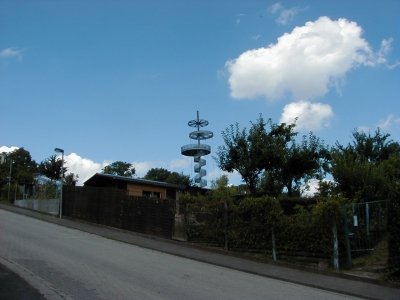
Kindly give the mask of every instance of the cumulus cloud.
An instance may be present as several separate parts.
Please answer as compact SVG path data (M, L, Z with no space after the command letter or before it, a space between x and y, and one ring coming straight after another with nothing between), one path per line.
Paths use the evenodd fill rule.
M311 179L305 184L301 187L301 195L305 197L312 197L319 192L318 190L320 186L320 181L317 179ZM331 179L323 179L322 182L327 183L333 183L333 180Z
M22 52L23 51L18 49L12 48L6 48L0 51L0 57L5 58L16 58L21 61L23 57Z
M75 153L71 153L71 154L64 156L65 164L68 169L68 173L73 173L79 176L78 185L81 185L88 179L96 173L99 173L105 166L109 164L109 162L105 161L101 163L98 163L86 158L82 158L82 157Z
M289 104L284 107L280 120L281 123L288 123L286 124L296 123L296 128L300 130L317 130L322 127L326 127L329 125L329 121L333 116L333 111L330 105L326 104L301 101L302 102L294 102Z
M274 20L279 24L285 25L290 21L299 13L299 9L295 7L290 8L286 8L279 2L277 2L270 6L269 9L270 13L274 14L275 16L277 13L278 17Z
M134 166L135 170L135 175L139 177L144 177L150 169L155 167L155 165L153 162L145 161L143 162L133 162L132 165Z
M290 32L279 37L276 43L262 48L249 50L241 54L238 58L227 61L225 66L229 74L229 83L232 97L238 99L250 99L260 97L265 97L270 100L275 100L291 94L295 101L312 99L324 96L330 88L339 86L349 71L360 66L374 66L386 63L386 56L390 48L391 40L384 40L379 51L375 53L366 40L362 37L363 31L359 25L346 19L331 20L327 17L321 17L313 22L307 22L304 26L296 27Z
M10 147L6 146L0 146L0 153L6 153L13 152L15 150L19 149L19 147L13 146Z

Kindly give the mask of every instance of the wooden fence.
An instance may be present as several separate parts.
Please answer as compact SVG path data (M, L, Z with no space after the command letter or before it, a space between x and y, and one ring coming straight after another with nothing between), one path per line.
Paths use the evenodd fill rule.
M137 232L171 238L173 233L175 200L170 199L161 199L153 198L128 196L126 191L114 188L82 187L64 186L63 193L63 215L113 227L129 230Z

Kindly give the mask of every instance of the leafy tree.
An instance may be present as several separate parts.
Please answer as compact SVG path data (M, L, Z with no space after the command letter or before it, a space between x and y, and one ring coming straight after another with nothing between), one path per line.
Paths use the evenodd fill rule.
M355 131L353 133L353 141L346 146L342 146L337 142L331 153L332 159L330 169L338 188L338 192L348 198L359 200L368 199L372 199L376 197L381 197L386 198L390 192L391 187L400 177L399 171L394 166L399 165L400 149L400 144L389 139L390 134L383 134L378 128L373 135Z
M14 183L19 184L28 184L33 183L34 175L37 171L37 166L36 161L32 160L31 156L29 152L23 148L20 148L8 153L2 153L2 160L0 164L0 189L2 196L7 195L10 187L13 189ZM9 184L11 184L8 190L4 188Z
M256 194L260 174L264 168L263 163L265 144L264 142L266 138L265 131L266 124L261 116L256 123L252 125L248 133L246 128L240 130L238 123L231 125L222 132L222 135L225 145L219 147L215 159L219 167L223 170L229 172L237 171L241 175L243 180L247 185L252 194Z
M23 148L19 148L5 155L6 158L3 164L0 165L0 174L2 183L8 182L10 170L10 162L11 164L11 180L18 183L23 184L28 183L32 183L34 175L37 171L37 164L32 158L29 152Z
M305 180L315 177L322 177L322 168L327 152L326 148L319 139L310 133L308 137L304 137L300 144L296 143L295 138L297 134L294 130L296 124L274 124L270 118L266 123L261 115L255 123L251 123L251 127L249 131L245 128L240 130L238 124L232 125L222 132L225 145L219 147L216 159L219 167L224 171L231 172L235 170L242 176L243 180L247 185L251 194L255 195L260 187L265 194L276 196L281 194L285 187L289 195L299 192L300 185Z
M225 200L230 200L236 193L236 188L234 187L230 187L229 185L229 181L228 176L224 174L211 182L212 195L213 199Z
M131 163L129 163L121 161L115 161L109 165L105 166L102 170L104 174L118 175L119 176L131 177L136 174L135 173L135 169Z
M177 184L186 186L190 186L193 184L192 183L189 176L187 175L180 174L177 172L172 172L166 169L162 168L151 168L144 177L144 179L164 182L172 184Z
M307 136L303 136L301 143L298 143L292 138L289 143L283 146L280 153L279 159L276 164L265 170L264 176L267 184L264 185L265 193L272 195L278 195L285 187L289 196L296 195L300 195L300 187L310 179L315 178L321 180L324 175L324 166L326 165L328 157L328 151L321 140L311 133Z
M65 161L64 161L56 156L57 155L53 155L43 161L39 164L39 172L49 178L51 181L58 180L67 172L67 168L63 165L65 165Z
M73 173L70 173L66 175L65 178L64 184L70 186L75 186L77 184L79 177L78 175Z

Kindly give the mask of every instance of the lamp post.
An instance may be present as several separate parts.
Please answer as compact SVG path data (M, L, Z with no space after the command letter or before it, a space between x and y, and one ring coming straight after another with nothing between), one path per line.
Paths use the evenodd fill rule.
M63 190L64 172L63 164L64 162L64 150L59 148L55 148L54 151L57 153L61 153L62 157L61 170L61 191L59 207L59 217L61 220L62 216L62 210Z

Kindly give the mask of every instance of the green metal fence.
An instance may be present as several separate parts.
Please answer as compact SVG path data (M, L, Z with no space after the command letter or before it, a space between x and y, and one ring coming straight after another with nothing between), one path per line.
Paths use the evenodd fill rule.
M345 225L348 263L351 265L351 259L362 254L365 254L373 251L378 244L385 236L387 232L388 204L388 200L380 200L382 201L377 201L358 203L353 203L345 207L345 217L346 219Z

